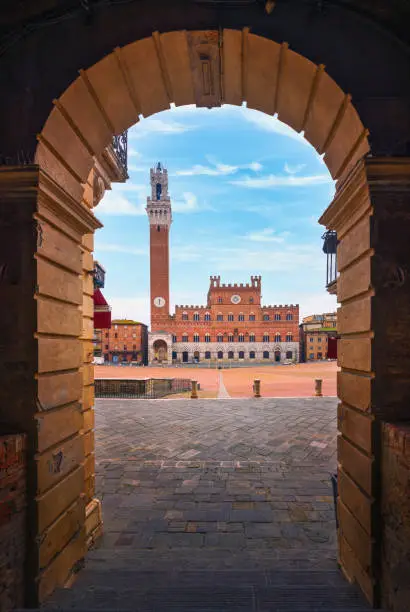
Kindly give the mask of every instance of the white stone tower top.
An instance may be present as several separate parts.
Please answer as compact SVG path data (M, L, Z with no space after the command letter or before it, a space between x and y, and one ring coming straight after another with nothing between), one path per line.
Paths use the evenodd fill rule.
M172 212L170 198L168 194L168 173L166 168L164 168L160 161L155 167L150 169L151 197L147 197L147 205L146 209L150 224L151 225L159 225L169 227L172 222Z

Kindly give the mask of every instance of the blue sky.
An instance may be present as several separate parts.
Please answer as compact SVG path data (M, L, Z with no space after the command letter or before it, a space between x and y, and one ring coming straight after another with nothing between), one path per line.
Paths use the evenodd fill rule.
M276 119L250 109L225 106L217 109L174 108L141 121L129 131L129 179L126 184L114 184L94 212L105 225L96 235L96 257L106 268L105 296L113 308L113 316L133 318L149 324L149 230L145 211L146 199L150 192L149 169L160 160L168 168L170 193L173 210L170 245L171 277L171 313L174 304L205 304L210 275L220 275L223 283L247 282L252 274L262 274L262 294L264 304L300 303L301 316L336 309L336 300L325 291L325 256L321 249L323 228L316 221L334 194L334 184L322 160L304 138Z

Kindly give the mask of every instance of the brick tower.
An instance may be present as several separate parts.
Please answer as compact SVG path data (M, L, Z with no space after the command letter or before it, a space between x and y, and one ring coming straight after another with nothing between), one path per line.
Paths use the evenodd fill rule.
M168 194L168 172L159 161L157 166L150 169L151 197L147 197L147 205L146 209L150 227L150 299L151 321L151 331L157 331L162 330L169 319L170 308L169 303L169 232L172 221L172 215L170 198Z

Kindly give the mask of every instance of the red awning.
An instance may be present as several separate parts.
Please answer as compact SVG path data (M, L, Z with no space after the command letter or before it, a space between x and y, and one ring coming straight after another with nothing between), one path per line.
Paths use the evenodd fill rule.
M93 297L94 303L94 329L109 329L111 326L111 310L101 291L99 289L95 289Z

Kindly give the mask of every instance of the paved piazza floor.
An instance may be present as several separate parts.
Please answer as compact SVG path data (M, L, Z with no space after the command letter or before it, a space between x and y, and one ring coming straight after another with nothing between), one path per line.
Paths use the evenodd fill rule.
M358 610L364 604L354 588L347 584L336 569L336 534L330 474L336 469L336 398L304 399L138 400L98 400L96 408L97 495L103 500L104 535L98 546L88 554L85 568L71 587L54 596L48 605L67 609L154 610L293 610ZM336 588L343 601L326 606L319 597L323 590L331 594Z

